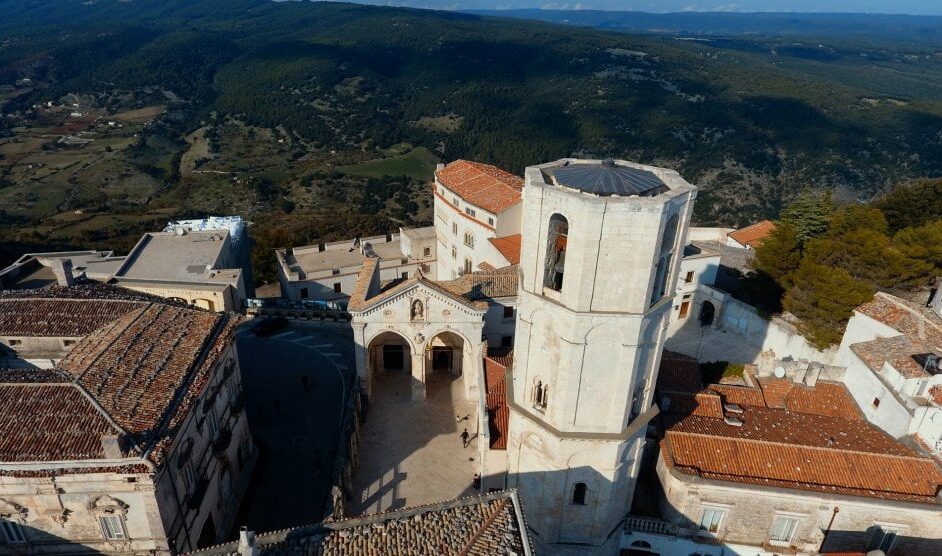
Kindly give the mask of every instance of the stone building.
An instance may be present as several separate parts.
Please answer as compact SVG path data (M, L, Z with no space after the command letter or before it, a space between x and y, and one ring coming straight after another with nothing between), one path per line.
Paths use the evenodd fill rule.
M247 233L244 222L237 216L170 222L163 231L145 233L127 256L116 256L110 251L81 251L26 254L0 272L0 289L32 289L55 285L64 286L89 282L113 284L213 311L241 311L246 299L254 294Z
M935 454L942 456L942 308L922 306L883 292L878 292L872 301L857 308L849 322L838 350L838 362L847 368L844 379L868 420L899 439L912 435Z
M522 179L493 166L458 159L447 165L439 165L433 185L434 213L438 252L438 278L445 280L475 271L502 267L516 263L514 252L519 253Z
M510 410L510 433L508 447L509 486L519 489L527 503L534 545L543 553L614 553L621 536L616 533L630 506L640 463L647 423L658 413L652 402L657 369L673 299L675 283L696 191L674 171L625 162L566 159L526 169L522 211L523 227L514 361L507 393Z
M942 548L942 472L935 461L902 444L867 421L845 385L821 380L815 372L789 378L758 378L747 371L744 385L712 384L703 387L697 363L688 358L665 353L658 381L658 402L662 409L656 464L661 519L633 516L627 520L621 548L665 554L677 553L767 555L786 553L809 554L838 552L857 553L878 549L887 554L938 554Z
M214 543L229 531L254 464L255 452L245 419L240 372L233 337L240 317L200 310L131 291L100 284L3 292L0 302L0 325L8 330L18 320L22 337L66 338L75 343L60 346L65 353L52 369L41 369L24 365L0 369L0 536L0 553L23 554L131 553L170 554Z
M374 258L378 259L381 279L387 281L421 275L435 280L436 262L436 245L434 227L410 229L400 229L400 233L282 249L275 250L282 296L293 301L317 300L322 301L345 302L353 292L364 261Z
M199 555L258 556L269 554L304 554L312 556L331 556L381 554L393 556L410 556L422 554L458 554L472 556L514 555L527 556L534 554L530 545L523 508L515 491L500 491L426 505L261 534L243 530L238 541L211 547L194 553Z

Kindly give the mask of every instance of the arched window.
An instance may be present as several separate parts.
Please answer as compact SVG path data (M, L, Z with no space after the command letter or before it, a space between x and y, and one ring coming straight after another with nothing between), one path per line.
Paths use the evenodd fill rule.
M671 216L666 225L663 232L659 256L655 272L654 285L652 292L651 303L653 304L662 298L667 292L667 282L669 275L679 218L676 214Z
M474 246L474 237L472 233L470 232L465 232L464 237L464 244L469 247L473 248Z
M534 386L532 398L534 407L541 410L545 410L547 405L548 397L548 385L544 385L539 379Z
M580 482L575 484L573 489L572 504L577 505L586 505L587 489L587 484Z
M544 286L559 292L563 284L566 252L569 228L567 219L559 214L555 214L550 218L548 231L544 280Z

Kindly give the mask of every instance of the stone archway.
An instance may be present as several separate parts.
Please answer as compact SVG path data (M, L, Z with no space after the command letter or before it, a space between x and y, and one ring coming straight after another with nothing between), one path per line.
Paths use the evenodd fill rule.
M425 379L423 366L421 361L417 362L416 359L421 357L421 352L417 353L412 344L406 337L398 332L390 330L380 332L371 338L367 345L366 362L367 368L366 379L369 383L369 390L372 391L374 386L377 381L387 377L395 378L389 375L401 374L413 376L412 399L424 399L424 385ZM422 397L417 397L420 392Z

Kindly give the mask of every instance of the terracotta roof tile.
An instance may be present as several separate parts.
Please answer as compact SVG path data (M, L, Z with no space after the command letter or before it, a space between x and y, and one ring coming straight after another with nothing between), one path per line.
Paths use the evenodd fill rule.
M474 301L516 296L518 292L518 268L515 264L500 269L468 273L454 280L438 282L439 287L443 288L455 295L461 296L468 300Z
M884 363L888 363L902 375L909 378L916 378L932 376L925 370L923 357L928 354L942 355L942 349L930 345L919 340L902 335L888 338L877 338L873 340L851 344L850 348L868 367L877 372L881 371Z
M13 298L0 300L0 335L32 337L79 337L84 336L134 309L142 307L142 303L137 301L120 301L91 299L60 299Z
M497 249L510 265L517 265L520 261L521 244L522 234L516 234L497 238L489 238L489 242Z
M416 507L257 535L256 544L259 554L306 554L310 556L335 555L365 555L438 556L456 554L475 556L490 556L502 554L524 554L524 547L530 548L526 525L515 491L502 491ZM238 554L238 542L198 550L197 554Z
M697 415L673 416L676 421L667 428L662 448L669 453L669 462L685 473L723 480L827 492L838 492L869 497L937 503L935 496L942 485L942 473L933 460L923 457L865 421L800 413L778 409L745 407L736 416L740 424L732 424L722 419Z
M761 244L763 239L769 235L776 227L774 222L768 220L764 220L751 225L728 234L728 236L740 244L755 248Z
M101 436L120 434L94 406L86 396L73 384L41 384L5 383L0 386L0 462L56 461L90 459L104 458Z
M506 450L509 431L509 408L506 398L506 374L507 366L497 359L486 356L484 360L486 396L486 407L488 412L490 439L490 449Z
M877 292L872 301L859 306L856 311L893 328L914 341L920 341L937 349L942 349L942 317L930 310L884 292Z
M497 214L520 202L523 183L523 179L493 166L480 163L461 160L456 160L435 173L437 181L469 203L488 211Z

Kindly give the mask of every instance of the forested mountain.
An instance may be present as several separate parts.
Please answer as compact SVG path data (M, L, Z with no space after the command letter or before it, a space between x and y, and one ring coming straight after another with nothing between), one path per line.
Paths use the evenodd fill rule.
M432 163L462 157L492 163L518 173L527 165L566 156L613 156L673 167L702 187L696 221L734 225L775 214L802 189L833 189L843 199L869 199L906 178L942 175L942 48L931 42L854 41L849 38L734 36L696 40L670 35L633 35L539 22L452 13L344 4L250 0L0 0L0 223L5 241L111 245L168 216L210 212L239 212L290 231L269 241L292 241L387 229L429 218L422 185Z

